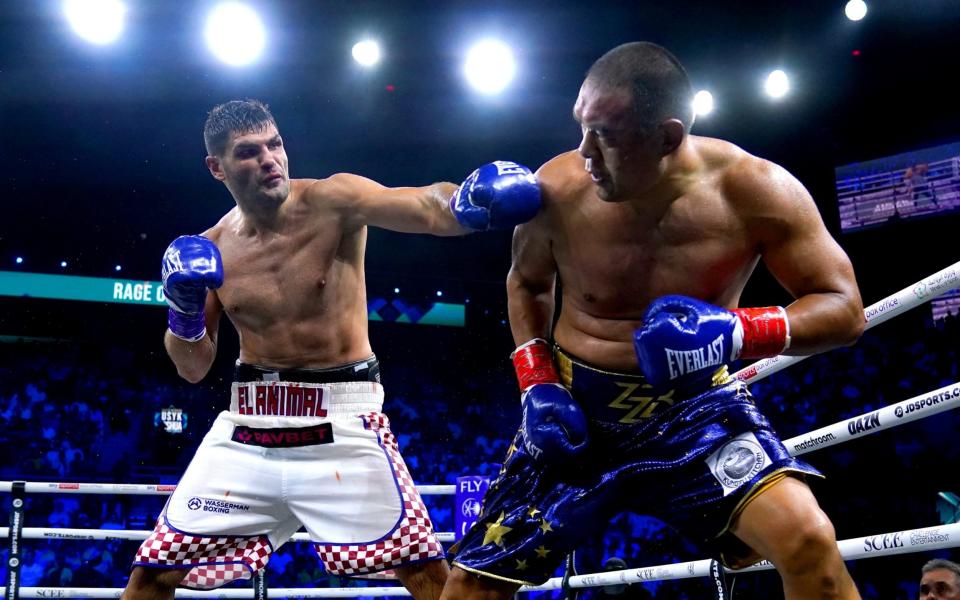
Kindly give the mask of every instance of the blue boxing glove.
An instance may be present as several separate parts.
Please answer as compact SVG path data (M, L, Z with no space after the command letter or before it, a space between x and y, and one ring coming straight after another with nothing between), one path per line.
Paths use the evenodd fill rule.
M204 312L207 290L220 288L223 283L223 270L220 252L214 243L205 237L194 235L177 237L165 251L162 264L162 275L164 295L169 306L168 315L168 325L172 334L179 338L192 342L201 340L206 333Z
M541 205L540 188L535 175L526 167L510 161L496 161L479 167L464 181L450 200L450 209L457 220L463 227L476 231L510 228L528 221L535 216Z
M513 361L522 393L523 418L521 427L524 447L535 461L553 464L574 457L585 448L587 441L587 420L583 411L565 387L561 385L551 357L550 347L545 340L537 338L518 347L511 356Z
M789 347L789 325L783 307L739 308L731 311L697 299L678 295L669 295L657 299L649 305L643 317L643 326L634 333L634 345L640 367L655 392L662 393L672 387L681 387L688 390L699 390L708 388L717 368L739 358L758 358L777 355Z

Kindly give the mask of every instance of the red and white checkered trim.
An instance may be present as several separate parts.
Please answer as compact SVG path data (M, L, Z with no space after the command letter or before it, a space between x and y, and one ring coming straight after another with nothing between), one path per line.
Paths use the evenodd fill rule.
M214 589L237 579L248 579L254 573L266 566L272 549L266 536L240 537L231 536L203 537L180 533L170 528L161 517L152 533L140 547L134 560L134 566L177 567L193 567L179 585L195 589Z
M315 545L316 550L327 571L332 574L353 575L375 572L411 563L444 557L444 550L434 534L431 520L400 454L395 437L391 432L388 418L382 413L374 412L362 416L368 429L378 432L400 489L404 508L402 517L397 527L387 539L369 545Z

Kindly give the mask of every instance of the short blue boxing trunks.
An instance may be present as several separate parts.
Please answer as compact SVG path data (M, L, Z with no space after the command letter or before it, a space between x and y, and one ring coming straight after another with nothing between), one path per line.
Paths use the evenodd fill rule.
M653 397L642 375L617 373L596 369L556 348L555 357L561 379L589 417L589 440L586 452L575 460L546 467L535 464L516 434L501 471L484 498L481 518L450 553L453 563L466 571L505 581L538 585L550 578L568 553L605 528L614 516L625 511L658 517L737 567L747 547L728 532L731 523L750 500L787 474L821 476L816 469L790 456L765 417L758 411L745 384L730 379L725 368L714 377L714 386L700 394L681 399L673 392Z

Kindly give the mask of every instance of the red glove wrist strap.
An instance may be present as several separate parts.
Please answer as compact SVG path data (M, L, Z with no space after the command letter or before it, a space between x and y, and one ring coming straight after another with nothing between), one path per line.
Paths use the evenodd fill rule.
M738 308L733 310L740 320L743 328L743 335L742 346L739 358L764 358L779 355L789 347L790 337L786 311L783 307L775 306L773 307L745 308Z
M521 392L536 384L553 383L560 382L553 360L551 348L545 340L537 338L518 347L511 355Z

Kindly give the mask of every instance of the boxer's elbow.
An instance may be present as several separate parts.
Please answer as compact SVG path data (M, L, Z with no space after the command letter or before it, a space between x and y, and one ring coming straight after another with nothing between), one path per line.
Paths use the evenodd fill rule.
M846 304L842 323L836 328L839 333L839 340L840 345L849 347L858 342L865 330L866 326L866 320L862 304L858 296L849 300Z
M177 365L178 374L184 379L190 383L195 384L200 382L206 375L209 371L209 366L205 368L200 368L188 366Z
M840 345L846 347L853 346L858 342L864 331L865 327L865 321L861 319L850 324L846 331L846 335L840 340Z
M216 345L209 334L197 342L186 342L175 337L168 331L165 337L164 341L167 352L175 367L179 376L191 383L197 383L205 377L212 366L216 353Z

